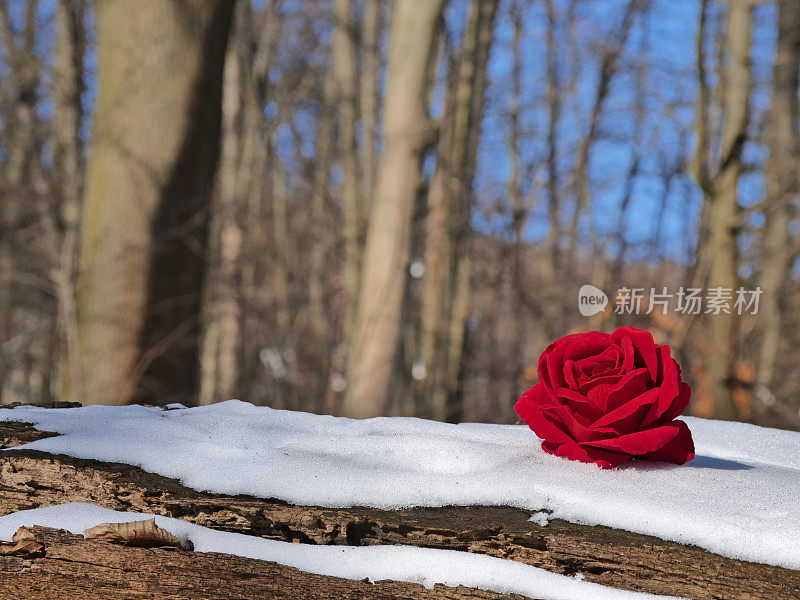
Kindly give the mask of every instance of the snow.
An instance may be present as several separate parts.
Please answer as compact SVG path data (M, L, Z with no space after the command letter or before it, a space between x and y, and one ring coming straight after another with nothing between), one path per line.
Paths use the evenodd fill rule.
M538 511L532 515L529 519L530 522L534 522L543 527L547 526L549 522L550 515L545 511Z
M733 558L800 569L800 434L743 424L686 418L695 439L697 458L683 466L633 461L610 471L552 456L541 451L537 437L525 426L474 424L452 425L412 418L381 418L362 421L278 410L232 401L206 407L171 410L138 406L119 407L93 406L72 409L0 408L0 419L34 423L38 428L64 435L28 443L26 448L93 459L138 465L145 470L181 480L188 487L220 493L282 499L290 503L336 507L364 505L388 509L415 506L472 505L508 505L579 523L609 526L700 547Z
M619 590L583 581L581 577L569 577L513 561L464 552L399 546L373 546L365 547L308 545L274 541L246 535L217 531L167 517L135 513L117 512L90 504L75 503L17 512L0 518L0 540L9 540L18 527L35 525L64 529L80 535L84 530L104 522L131 522L155 517L157 525L175 535L183 541L190 540L197 552L217 552L273 562L294 567L306 572L357 580L393 580L419 583L429 588L438 582L450 586L462 585L505 594L517 594L549 600L646 600L666 597Z

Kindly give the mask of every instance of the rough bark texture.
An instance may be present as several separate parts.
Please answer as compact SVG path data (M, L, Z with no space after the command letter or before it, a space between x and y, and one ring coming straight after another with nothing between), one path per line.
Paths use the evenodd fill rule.
M223 61L234 2L220 1L152 1L136 10L125 0L101 0L96 6L98 88L85 192L79 259L77 314L82 391L80 399L87 403L125 404L135 397L161 402L182 401L196 389L197 337L185 335L198 326L206 231L207 204L218 152Z
M221 554L134 548L87 540L62 530L36 527L34 531L37 539L45 544L46 557L33 559L0 556L0 597L22 600L109 600L128 600L154 598L174 600L232 599L247 600L258 598L303 600L338 598L356 600L361 599L484 600L514 599L522 596L501 595L463 587L449 587L438 585L431 591L418 584L389 581L374 582L350 580L311 574L274 563Z
M370 417L384 414L389 395L392 373L400 338L401 315L409 257L414 204L428 114L425 97L427 68L434 49L435 32L442 13L443 0L399 0L393 7L390 51L387 69L387 87L384 114L384 151L380 161L375 195L369 221L357 315L348 366L347 387L342 409L344 415L356 417Z
M441 507L390 511L361 507L338 509L288 505L281 502L241 496L234 497L197 492L167 478L145 472L133 466L56 456L28 450L9 450L0 454L0 515L20 510L76 501L91 502L111 509L142 511L179 518L208 527L272 539L303 543L354 545L396 544L474 552L518 561L564 574L584 573L586 580L625 589L703 599L791 599L800 596L800 572L726 558L696 548L611 528L585 526L554 519L544 527L530 521L530 512L508 507ZM30 426L14 423L0 423L0 448L8 448L52 434L34 431Z

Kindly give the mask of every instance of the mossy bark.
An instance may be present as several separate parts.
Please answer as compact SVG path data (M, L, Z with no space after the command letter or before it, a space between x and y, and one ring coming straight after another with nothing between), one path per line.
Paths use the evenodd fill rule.
M96 10L98 87L87 174L78 263L77 316L80 378L66 394L84 403L125 404L135 397L164 403L195 395L197 361L196 335L187 335L197 328L203 272L208 198L218 153L222 71L233 4L225 0L152 0L137 7L125 0L98 0Z

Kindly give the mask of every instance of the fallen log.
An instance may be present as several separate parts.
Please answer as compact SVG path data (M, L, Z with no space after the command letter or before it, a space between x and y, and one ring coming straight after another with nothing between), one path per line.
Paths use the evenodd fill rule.
M61 530L34 527L36 538L45 544L46 556L32 559L0 556L0 597L18 600L140 600L146 598L165 600L250 600L257 598L304 600L327 600L334 598L357 600L412 600L523 600L520 596L503 595L468 588L437 585L430 590L418 584L389 581L372 582L351 580L311 574L274 563L221 554L124 547L103 542L94 542Z
M586 580L622 589L703 599L787 599L800 597L800 571L730 559L693 547L607 527L581 525L555 519L543 526L530 520L530 512L508 507L461 507L419 508L391 511L362 507L335 509L310 506L294 506L275 500L204 493L185 487L177 481L143 471L136 467L18 449L0 453L0 515L20 510L70 502L90 502L116 510L140 511L179 518L211 528L298 543L356 545L399 544L473 552L514 560L562 574L583 574ZM51 435L17 423L0 423L0 445L10 448L30 440Z

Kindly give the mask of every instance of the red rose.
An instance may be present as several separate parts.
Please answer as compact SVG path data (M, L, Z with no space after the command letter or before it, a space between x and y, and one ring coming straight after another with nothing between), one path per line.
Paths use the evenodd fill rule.
M650 333L631 327L623 327L609 334L594 331L566 336L549 345L539 358L538 371L540 382L525 392L515 405L516 412L543 441L542 448L550 454L584 462L593 462L604 468L615 467L634 457L682 464L694 458L694 446L690 430L684 422L675 419L686 409L691 395L691 387L681 380L680 366L671 358L669 346L655 344Z

